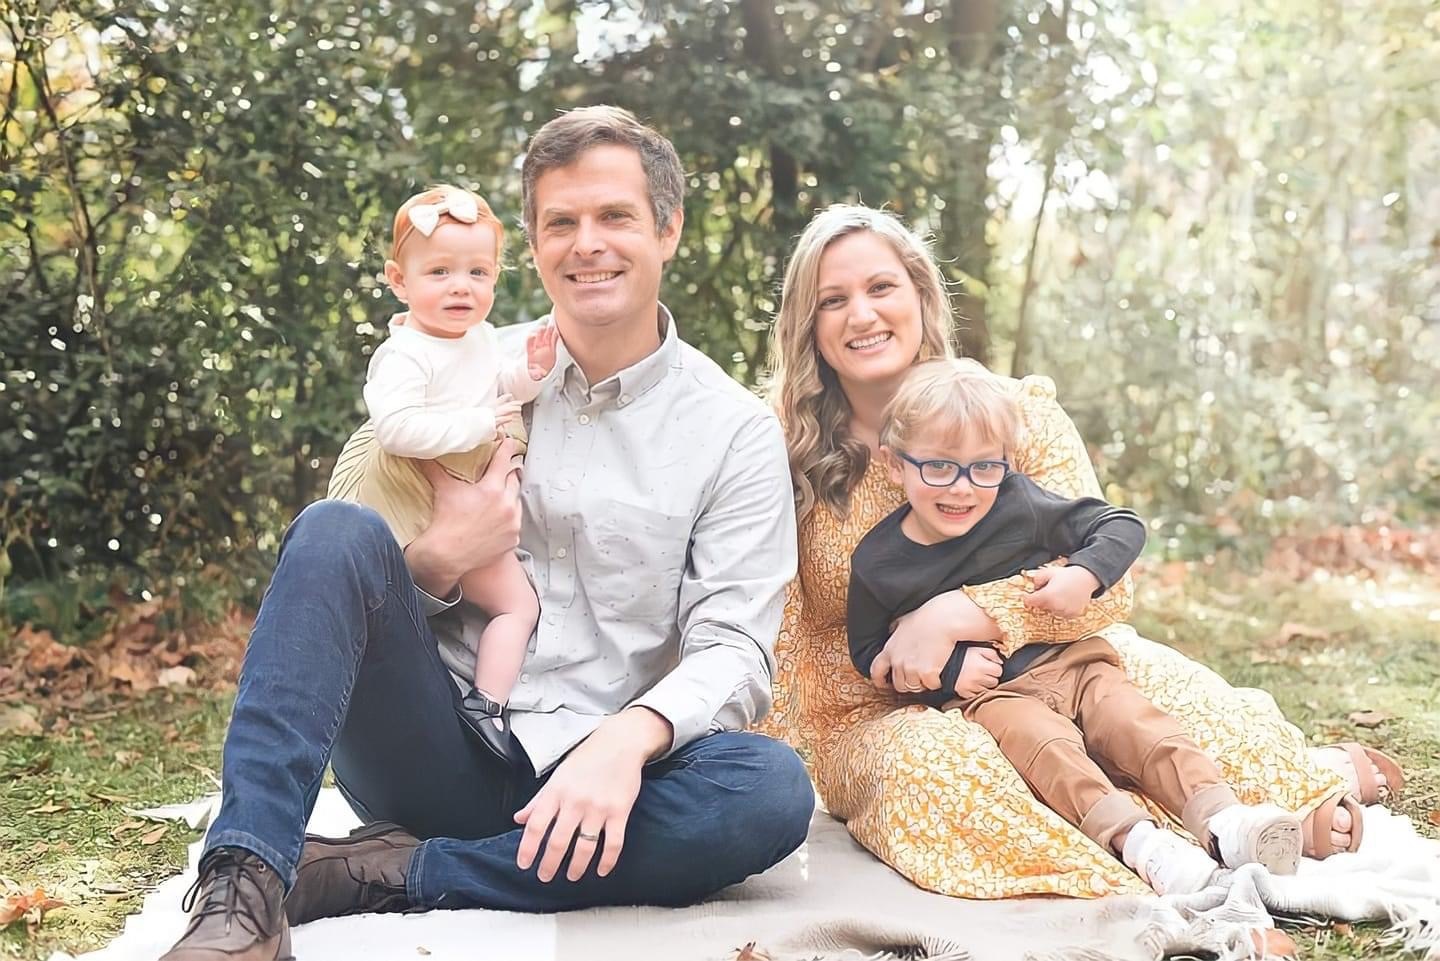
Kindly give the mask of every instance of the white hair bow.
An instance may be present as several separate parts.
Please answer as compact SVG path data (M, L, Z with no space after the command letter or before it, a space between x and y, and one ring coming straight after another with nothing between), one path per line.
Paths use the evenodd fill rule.
M479 217L478 207L473 197L463 194L458 194L433 203L414 205L409 211L409 218L415 229L425 236L430 236L438 226L440 215L447 214L457 221L467 223L476 223Z

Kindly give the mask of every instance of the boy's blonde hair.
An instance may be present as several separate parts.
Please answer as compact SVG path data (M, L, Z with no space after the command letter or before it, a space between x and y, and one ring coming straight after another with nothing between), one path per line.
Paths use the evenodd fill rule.
M965 434L1010 451L1018 445L1021 431L1020 418L1014 393L1008 384L975 360L967 358L938 358L914 365L884 412L880 443L892 450L903 450L923 434L930 436L953 436Z
M408 212L418 204L433 204L459 196L467 196L474 201L478 214L476 223L489 226L496 236L496 258L497 266L502 263L505 242L504 227L484 198L472 191L451 185L441 185L431 186L406 200L395 214L392 229L392 242L389 259L398 262L401 248L415 233L416 229ZM462 222L446 213L441 215L441 222Z

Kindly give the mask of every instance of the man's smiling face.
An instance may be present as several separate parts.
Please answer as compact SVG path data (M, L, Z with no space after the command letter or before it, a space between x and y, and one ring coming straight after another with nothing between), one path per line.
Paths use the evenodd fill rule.
M536 226L532 249L543 286L553 303L562 334L567 325L596 328L628 323L654 325L663 266L675 253L683 215L677 212L663 229L657 230L645 175L638 152L627 146L604 144L587 149L570 164L541 173L535 185Z

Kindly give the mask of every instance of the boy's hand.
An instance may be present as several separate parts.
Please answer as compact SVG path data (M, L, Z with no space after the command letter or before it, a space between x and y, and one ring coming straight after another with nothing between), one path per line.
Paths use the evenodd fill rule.
M1003 659L996 649L988 647L972 647L966 651L964 660L954 688L955 695L962 700L968 701L983 692L992 689L998 685L1003 667Z
M1096 576L1084 567L1067 565L1058 567L1043 567L1027 573L1037 589L1025 597L1025 604L1029 607L1046 611L1065 618L1079 617L1086 609L1101 585Z
M497 435L504 435L504 428L518 421L520 417L522 405L511 396L507 394L501 394L498 399L494 411Z
M528 335L526 341L526 348L528 371L532 380L541 380L552 370L557 360L556 346L558 335L555 324L545 324Z

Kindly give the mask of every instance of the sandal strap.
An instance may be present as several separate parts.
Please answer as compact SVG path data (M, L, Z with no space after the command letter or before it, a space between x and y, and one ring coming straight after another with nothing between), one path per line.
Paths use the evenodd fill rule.
M1363 746L1353 741L1340 745L1346 752L1356 773L1356 785L1358 789L1358 795L1361 800L1368 799L1372 802L1378 800L1379 788L1373 772L1373 766L1370 759Z
M470 692L463 697L462 704L466 710L483 714L492 717L500 717L504 712L505 706L485 695L473 687Z

